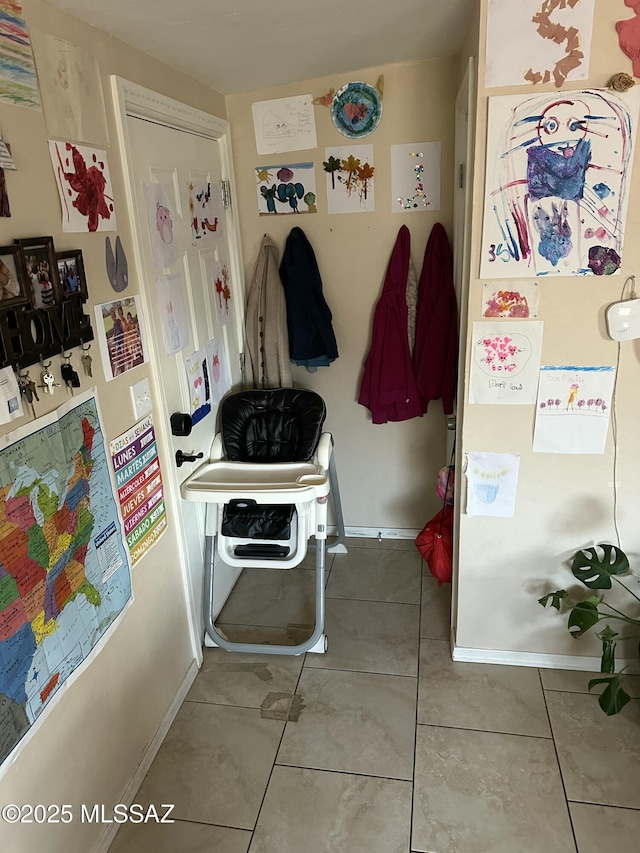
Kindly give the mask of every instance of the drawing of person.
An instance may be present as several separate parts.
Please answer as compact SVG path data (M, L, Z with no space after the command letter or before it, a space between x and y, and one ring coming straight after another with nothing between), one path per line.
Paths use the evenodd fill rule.
M493 188L489 189L490 206L496 218L502 242L486 245L490 263L502 261L512 275L515 266L533 269L535 274L610 274L619 268L624 228L624 210L627 194L625 173L631 158L631 120L629 110L619 97L606 91L584 90L570 97L547 94L521 100L511 111L499 142L499 156Z
M574 403L578 394L579 388L579 384L573 383L570 387L566 410L574 410Z

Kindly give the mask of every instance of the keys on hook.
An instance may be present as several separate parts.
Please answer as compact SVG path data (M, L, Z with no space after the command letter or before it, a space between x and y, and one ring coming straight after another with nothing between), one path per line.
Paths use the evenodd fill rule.
M81 361L85 375L92 378L92 369L91 365L92 363L92 359L88 351L89 350L83 350L81 357Z
M35 388L35 384L28 379L28 372L24 375L18 375L18 384L21 395L23 396L30 407L33 418L36 417L35 409L33 403L34 395L38 400L37 394L34 393Z
M40 386L44 388L45 393L53 395L55 392L55 387L60 385L57 382L56 384L54 375L47 369L43 372L42 377L42 386Z
M67 386L73 389L80 387L80 381L79 376L70 363L67 362L61 366L61 375Z

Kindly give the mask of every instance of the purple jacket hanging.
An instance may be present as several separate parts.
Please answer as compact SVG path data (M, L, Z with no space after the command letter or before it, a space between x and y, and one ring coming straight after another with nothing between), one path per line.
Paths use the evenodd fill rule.
M425 251L423 266L419 282L415 345L413 355L414 371L420 398L421 413L426 413L430 401L442 398L444 414L452 414L457 380L458 339L457 331L458 325L457 303L453 280L453 267L452 256L447 236L443 225L437 222L433 227Z
M408 340L406 292L410 254L410 232L404 224L400 229L388 266L381 295L375 308L370 349L366 358L358 402L371 411L373 423L379 424L391 421L403 421L423 414L414 377Z

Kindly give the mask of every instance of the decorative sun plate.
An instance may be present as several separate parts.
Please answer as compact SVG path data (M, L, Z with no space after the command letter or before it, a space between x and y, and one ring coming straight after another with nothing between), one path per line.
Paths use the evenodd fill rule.
M379 124L382 112L382 103L377 90L365 82L353 82L344 86L335 94L331 106L331 115L333 123L337 130L344 135L351 138L360 138L366 136L375 130Z

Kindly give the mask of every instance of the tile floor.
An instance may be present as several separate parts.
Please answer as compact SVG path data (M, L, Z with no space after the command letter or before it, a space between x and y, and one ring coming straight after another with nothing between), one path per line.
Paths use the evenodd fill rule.
M451 662L449 651L449 588L438 588L410 541L357 540L349 540L349 555L327 556L327 654L287 657L238 655L206 648L203 666L135 799L142 803L175 803L175 825L123 826L110 853L488 853L636 853L640 848L640 702L635 697L619 717L607 719L587 691L588 674ZM245 569L218 623L231 638L299 642L313 620L313 554L291 572ZM640 698L640 676L633 687Z

